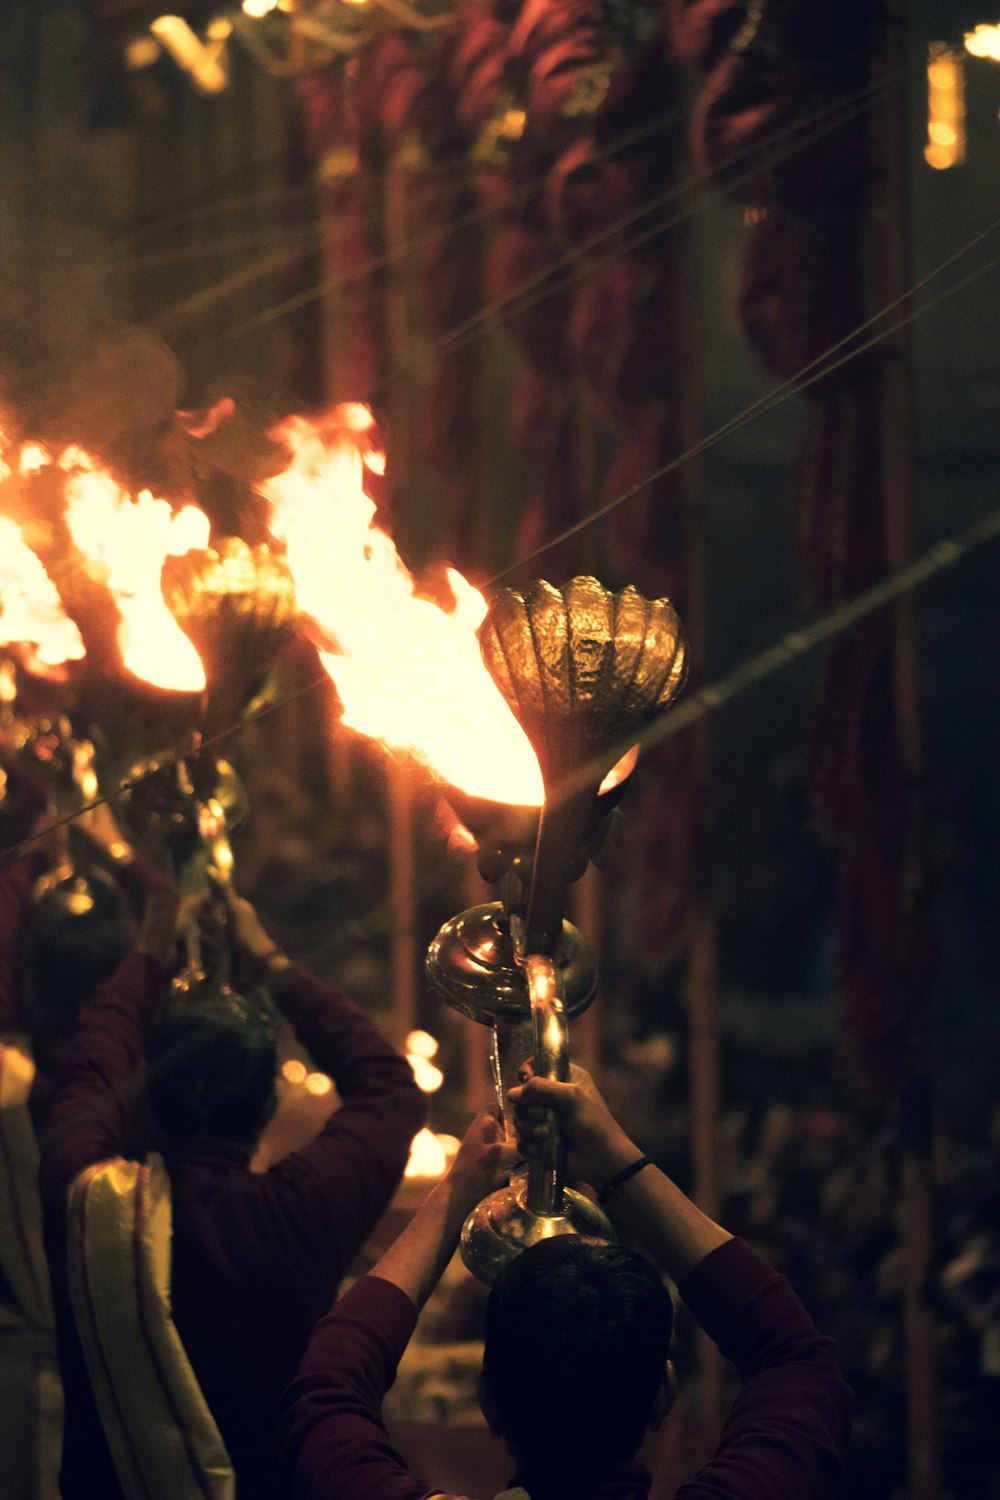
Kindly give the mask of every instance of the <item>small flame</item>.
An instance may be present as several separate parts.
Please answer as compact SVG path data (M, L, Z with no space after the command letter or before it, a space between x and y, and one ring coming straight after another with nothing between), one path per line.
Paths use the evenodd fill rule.
M430 1179L442 1177L447 1169L451 1158L455 1155L460 1144L457 1138L449 1135L439 1135L427 1128L422 1128L414 1138L404 1175L408 1179L419 1178Z
M373 523L376 508L363 487L364 469L381 472L385 459L371 441L372 417L366 407L355 404L336 408L337 428L323 431L301 418L290 418L274 435L292 449L288 469L262 486L272 506L271 531L285 542L300 608L315 624L321 659L339 691L345 725L418 758L447 783L474 795L513 804L537 806L544 800L543 784L535 753L481 659L476 632L487 610L483 596L452 568L446 573L454 601L450 611L416 595L414 579L402 562L390 537Z
M165 557L207 546L210 528L208 518L195 506L186 506L174 515L169 504L143 489L135 498L124 491L107 471L97 468L91 458L80 449L70 448L61 455L60 465L66 472L66 519L75 545L86 556L111 593L120 613L119 646L125 667L137 677L157 687L179 691L201 692L207 682L198 652L168 610L161 591L160 576Z
M437 1053L439 1044L435 1038L425 1031L419 1029L410 1032L406 1037L404 1049L419 1089L426 1094L436 1092L444 1083L444 1073L432 1060Z
M0 516L0 645L19 643L31 647L34 660L42 669L56 667L68 661L81 659L85 654L84 644L76 626L64 611L57 591L39 559L28 546L15 522L7 517ZM30 669L32 662L30 656L26 663Z

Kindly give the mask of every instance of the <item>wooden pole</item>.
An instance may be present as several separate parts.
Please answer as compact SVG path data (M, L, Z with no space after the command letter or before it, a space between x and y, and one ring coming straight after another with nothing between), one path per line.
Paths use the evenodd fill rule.
M906 1088L900 1114L900 1176L897 1221L901 1253L910 1500L935 1500L941 1491L937 1327L927 1290L933 1263L935 1233L932 1178L933 1104L928 1058L922 1058ZM883 10L874 71L887 86L873 120L873 153L880 190L873 204L872 241L876 295L881 306L904 296L910 283L907 104L906 8L902 0L889 0ZM882 487L887 563L890 573L905 566L914 556L913 394L908 329L902 328L888 337L881 365L882 431ZM904 773L910 787L916 786L922 763L915 597L909 593L894 605L894 666L896 726ZM907 866L899 872L906 893L913 896L922 880L922 811L913 801L907 843Z
M415 1024L417 1007L417 963L413 812L414 773L408 762L390 760L388 778L390 902L392 917L391 940L393 995L392 1009L394 1040L400 1045ZM410 362L411 338L408 284L407 223L405 170L398 157L386 164L383 179L384 236L389 269L386 284L386 357L392 369L406 369ZM412 380L406 376L392 383L393 400L390 413L392 462L398 479L410 475L414 457L412 396Z
M683 993L690 1021L691 1154L694 1199L707 1215L718 1220L721 1205L718 1132L720 1077L716 926L708 892L700 881L692 894L692 928ZM674 443L678 452L691 448L702 436L701 340L698 315L696 242L691 226L699 221L694 212L685 215L676 253L678 265L672 323L679 377L675 383ZM705 502L701 463L689 461L677 474L678 497L684 512L684 594L682 611L694 672L705 673L708 645L708 617L704 514ZM722 1429L725 1407L725 1384L722 1358L715 1343L699 1332L698 1347L703 1422L712 1440ZM691 790L701 824L698 840L710 835L712 752L708 719L695 727L688 752L692 758Z

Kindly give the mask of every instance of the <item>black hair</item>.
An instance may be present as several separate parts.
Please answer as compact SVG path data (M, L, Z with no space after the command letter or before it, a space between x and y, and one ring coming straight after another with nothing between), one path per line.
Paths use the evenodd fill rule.
M595 1470L634 1455L641 1443L666 1366L673 1325L673 1302L657 1270L641 1256L619 1246L567 1234L528 1247L507 1266L490 1294L485 1315L484 1379L505 1437L523 1474L592 1475Z
M33 1034L56 1037L66 1035L72 1030L81 1007L95 989L115 972L132 945L116 911L112 914L96 907L90 911L56 920L48 919L44 912L39 913L30 941L29 954L29 1023Z
M216 1138L253 1145L269 1116L277 1069L277 1014L265 990L245 996L229 991L206 1000L185 1000L175 1003L152 1030L147 1047L147 1089L156 1125L174 1140Z

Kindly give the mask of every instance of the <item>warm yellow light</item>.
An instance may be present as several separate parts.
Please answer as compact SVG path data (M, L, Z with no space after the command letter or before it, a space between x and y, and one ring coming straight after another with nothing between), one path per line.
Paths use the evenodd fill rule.
M298 1059L290 1059L282 1065L281 1073L287 1082L293 1085L302 1085L307 1075L307 1067Z
M242 0L242 10L249 17L256 19L261 18L275 10L277 5L277 0Z
M177 15L164 15L151 22L149 29L182 69L189 73L195 85L205 93L220 93L228 86L228 76L223 54L224 39L213 39L208 46L193 32L187 21Z
M161 52L160 46L152 36L142 36L130 40L125 47L125 58L126 68L130 71L136 72L144 70L156 62Z
M436 1039L424 1030L419 1029L410 1032L406 1037L405 1046L405 1051L430 1060L436 1055L439 1045Z
M945 170L965 160L965 117L963 56L961 50L944 43L930 43L927 68L928 96L927 142L924 151L925 161L936 170Z
M405 1178L438 1178L444 1175L450 1160L456 1153L460 1143L457 1138L447 1135L438 1135L424 1127L414 1138L405 1172Z
M304 1078L304 1087L310 1094L320 1097L332 1092L333 1085L330 1077L320 1072L311 1072Z
M209 24L206 30L206 39L213 42L223 42L229 38L232 33L232 22L226 17L220 16L213 19Z
M970 55L995 61L1000 61L1000 24L987 24L983 23L976 26L971 33L966 33L964 39L965 49Z

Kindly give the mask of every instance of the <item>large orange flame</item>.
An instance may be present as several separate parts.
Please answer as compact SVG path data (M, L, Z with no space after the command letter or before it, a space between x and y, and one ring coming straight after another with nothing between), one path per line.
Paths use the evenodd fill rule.
M89 455L77 448L67 448L58 461L66 473L66 519L74 544L91 562L93 573L108 587L121 616L118 638L123 663L132 674L156 687L179 691L200 692L206 685L205 671L195 648L171 614L161 592L160 577L165 557L208 546L210 521L198 507L187 505L174 514L168 502L144 490L134 497L120 487L108 472L97 467Z
M17 524L7 517L0 515L0 645L19 644L25 649L27 667L37 664L43 671L83 657L85 653L82 639L76 625L63 610L57 590L36 555L27 545Z
M322 431L302 418L291 418L274 435L291 449L289 467L262 487L272 506L270 529L285 542L300 609L313 623L323 663L338 689L347 726L417 758L446 782L472 795L512 804L540 805L545 794L534 750L483 664L476 634L487 607L482 595L455 570L446 572L454 603L450 611L419 595L390 537L373 523L376 508L363 486L365 467L380 473L385 459L372 445L372 418L367 409L355 404L338 408Z

